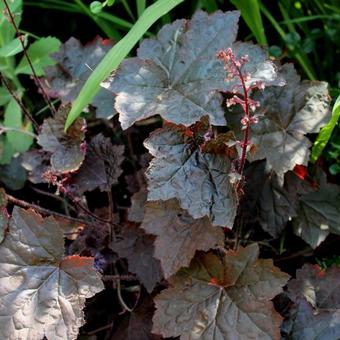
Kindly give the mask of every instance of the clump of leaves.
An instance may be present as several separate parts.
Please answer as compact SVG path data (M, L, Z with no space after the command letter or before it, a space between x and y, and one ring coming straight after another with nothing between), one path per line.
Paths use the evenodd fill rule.
M97 270L105 283L108 306L91 312L95 302L87 307L89 325L97 324L93 329L83 328L81 332L88 335L103 333L106 338L160 339L167 337L214 340L231 339L280 339L280 333L299 339L311 338L318 329L331 338L337 338L339 320L336 296L325 295L332 282L338 281L338 268L333 267L325 272L306 264L288 284L286 295L292 301L286 310L279 305L276 311L271 300L281 293L290 276L273 263L296 256L285 238L296 234L309 245L311 251L323 243L329 234L339 234L339 187L330 183L318 169L313 177L307 169L311 144L308 134L317 132L330 116L327 82L302 82L291 64L281 65L268 58L267 51L253 44L235 41L239 12L219 12L210 15L198 11L191 20L179 20L164 26L156 37L142 42L135 57L126 59L119 68L103 85L103 93L112 101L108 109L106 98L95 103L97 117L108 118L117 112L123 132L115 119L108 122L102 132L89 126L86 132L84 119L79 119L65 133L64 125L69 106L62 105L55 116L45 119L38 137L39 149L32 150L24 156L24 166L29 172L28 179L34 186L50 183L48 196L62 203L59 211L50 211L35 205L42 213L59 216L42 218L36 211L14 208L11 218L6 215L6 203L28 207L30 204L5 193L2 224L4 240L1 246L0 279L4 282L0 291L0 306L11 304L0 331L6 336L33 338L37 336L75 338L83 322L82 311L84 300L103 289ZM84 65L95 66L107 50L101 38L85 46L71 38L53 57L58 64L46 70L45 85L50 95L61 98L64 104L73 100L90 71ZM162 117L163 126L152 132L143 142L151 157L151 162L143 162L143 150L133 142L145 137L142 130L131 125L155 115ZM326 322L334 322L334 328L325 329ZM33 297L27 293L30 288L38 291ZM64 256L63 231L67 241Z

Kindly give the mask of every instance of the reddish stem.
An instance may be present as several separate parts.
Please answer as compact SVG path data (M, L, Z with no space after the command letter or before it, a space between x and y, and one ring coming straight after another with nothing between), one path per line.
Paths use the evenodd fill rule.
M249 129L250 125L248 119L248 121L245 128L243 133L242 152L239 166L238 171L241 176L242 176L244 168L246 158L247 148L249 140ZM244 104L245 104L243 108L246 116L249 117L249 109L248 92L245 83L243 75L240 69L232 59L233 63L238 72L239 78L240 78L243 90L244 100Z
M43 208L35 204L24 201L14 197L8 194L6 194L7 200L15 205L19 206L23 208L28 209L30 208L35 210L45 215L52 215L60 217L68 220L74 222L78 223L89 224L89 222L81 219L71 217L45 208Z

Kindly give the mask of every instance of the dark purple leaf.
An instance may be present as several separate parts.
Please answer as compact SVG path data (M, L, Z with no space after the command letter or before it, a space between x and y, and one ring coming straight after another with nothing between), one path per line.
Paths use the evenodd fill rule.
M208 218L193 219L185 210L181 209L176 199L172 199L167 201L147 202L145 209L145 214L143 222L141 226L146 232L157 236L155 243L155 255L161 262L165 277L167 278L178 271L182 267L187 267L195 254L196 250L202 250L206 251L217 246L224 246L224 235L221 228L212 226Z
M291 280L288 284L288 296L293 300L294 304L290 310L286 319L283 325L283 329L289 339L305 340L314 339L318 340L331 339L338 339L340 336L340 296L339 292L340 286L340 268L334 266L324 271L318 265L305 264L301 269L297 271L296 279Z
M232 229L238 203L236 193L230 182L229 174L231 165L231 160L226 156L201 153L199 149L185 141L185 137L179 128L169 128L157 129L144 143L151 154L155 157L152 161L146 173L149 193L148 200L167 200L173 198L178 199L182 208L186 210L195 218L199 218L208 216L213 225L225 226Z
M83 46L76 38L71 38L61 45L59 52L52 54L52 58L56 61L56 65L45 68L45 76L43 84L45 90L50 96L60 98L63 103L68 103L73 102L78 95L83 85L97 65L114 44L110 41L101 39L100 37L96 37L93 41ZM92 104L96 109L96 114L98 118L110 118L115 115L114 104L114 95L106 89L101 89L97 95L93 99Z
M1 311L0 326L0 335L2 339L23 339L31 340L42 339L45 335L49 338L58 340L65 339L76 340L78 332L78 328L84 324L84 315L82 310L85 303L85 299L93 296L104 288L100 278L93 268L93 258L88 257L72 256L64 257L64 243L62 231L53 217L43 218L33 210L25 210L15 207L9 223L9 232L0 247L0 307Z
M85 156L85 150L83 146L85 135L84 131L85 129L85 120L79 117L66 132L64 130L65 122L71 106L61 106L58 111L56 116L53 118L49 118L45 119L40 133L38 137L38 143L42 146L44 151L50 152L52 154L50 160L53 170L58 173L66 173L75 171L79 168L83 161Z
M44 177L44 173L51 170L50 159L50 154L42 150L33 149L23 154L23 158L22 165L28 172L28 180L35 184L47 182Z
M316 248L330 233L334 233L340 235L340 208L339 204L340 200L340 189L338 185L327 183L325 176L322 176L319 188L316 191L302 195L299 203L298 216L293 220L294 230L295 234L299 236L312 247Z
M283 184L283 175L289 170L293 170L296 164L307 165L310 153L309 149L311 145L305 134L310 133L317 133L322 126L329 120L330 114L330 99L328 91L328 84L324 82L310 81L300 82L300 78L291 64L284 64L281 69L280 74L287 84L282 87L267 87L258 97L261 103L261 109L264 113L264 117L260 117L259 123L252 126L251 133L251 141L256 147L256 152L249 155L249 159L253 161L266 158L267 164L267 169L273 169Z
M221 107L221 97L216 90L231 91L236 82L225 82L226 75L222 64L216 57L217 51L232 46L238 29L237 23L239 16L239 12L229 12L223 13L219 11L211 15L198 11L194 16L191 21L179 20L163 27L155 39L147 39L142 42L138 52L138 57L125 60L115 74L102 85L117 94L115 108L120 114L120 121L124 130L135 122L157 114L161 115L167 121L188 126L208 115L213 125L226 125L223 111ZM237 43L233 47L236 54L248 55L250 60L244 71L252 74L252 81L263 80L272 84L276 77L276 70L273 64L269 61L266 53L260 47L250 44Z
M140 306L127 315L119 324L118 328L113 334L111 340L161 340L160 336L151 333L152 325L152 317L155 309L153 303L152 297L147 297L142 300Z
M160 281L162 277L162 269L159 260L154 258L154 243L155 237L151 235L146 235L144 231L135 224L125 224L122 233L123 239L113 243L112 248L119 256L128 259L129 271L136 274L147 290L148 292L152 292L153 288L155 287L156 283Z
M118 179L122 172L121 165L124 160L124 145L112 145L110 138L106 138L101 134L98 135L97 134L88 145L85 160L80 168L78 173L72 178L72 184L76 186L78 192L82 193L86 191L91 191L98 188L102 191L109 191L112 185L118 184Z
M230 339L279 339L281 318L275 310L270 300L281 291L281 287L286 284L289 276L273 266L272 261L258 259L258 246L254 244L245 248L240 247L237 252L229 251L222 259L213 254L200 254L195 257L188 269L183 269L170 279L171 287L161 292L155 299L156 311L153 320L154 324L153 332L168 337L181 336L181 339L221 340Z

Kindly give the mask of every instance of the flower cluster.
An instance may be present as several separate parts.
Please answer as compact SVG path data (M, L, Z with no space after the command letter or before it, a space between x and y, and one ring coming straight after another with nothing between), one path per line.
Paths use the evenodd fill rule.
M236 83L232 88L233 96L226 101L227 108L236 105L241 105L244 114L241 120L242 128L244 132L243 141L239 141L238 144L242 147L241 157L238 161L238 173L242 175L247 152L249 148L250 144L249 140L250 126L259 122L259 115L252 115L251 113L255 111L260 105L260 103L249 96L253 90L257 89L262 90L265 88L265 84L261 81L252 82L250 73L244 71L244 67L249 61L249 57L246 55L240 57L236 57L232 49L229 48L225 50L221 50L217 53L216 57L222 61L224 65L224 69L227 73L225 80L229 82L235 81Z

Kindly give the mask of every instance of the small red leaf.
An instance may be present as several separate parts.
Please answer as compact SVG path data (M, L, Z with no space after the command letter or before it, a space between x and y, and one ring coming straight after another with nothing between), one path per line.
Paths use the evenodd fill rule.
M297 164L296 164L293 170L294 172L300 179L305 180L308 178L308 174L307 167L303 165Z

